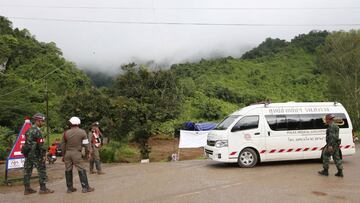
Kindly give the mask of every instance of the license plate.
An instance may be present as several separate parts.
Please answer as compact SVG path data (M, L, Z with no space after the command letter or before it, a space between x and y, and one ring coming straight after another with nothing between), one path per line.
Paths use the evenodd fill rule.
M55 159L56 157L57 156L53 156L51 157Z

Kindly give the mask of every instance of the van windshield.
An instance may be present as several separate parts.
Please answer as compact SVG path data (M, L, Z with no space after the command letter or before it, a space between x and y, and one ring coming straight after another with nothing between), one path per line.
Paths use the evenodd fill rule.
M226 130L234 121L235 120L239 117L241 116L239 115L232 115L227 117L215 127L214 130Z

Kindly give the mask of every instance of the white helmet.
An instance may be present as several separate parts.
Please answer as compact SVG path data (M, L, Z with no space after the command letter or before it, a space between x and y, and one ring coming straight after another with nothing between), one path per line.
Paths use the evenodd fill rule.
M80 125L81 123L80 119L77 117L71 117L69 120L69 122L73 125Z

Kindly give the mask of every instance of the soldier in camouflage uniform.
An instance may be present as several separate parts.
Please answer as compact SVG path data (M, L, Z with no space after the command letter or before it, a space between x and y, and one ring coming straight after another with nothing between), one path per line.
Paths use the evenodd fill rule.
M343 177L343 171L342 160L340 156L340 149L339 147L341 143L341 139L339 139L339 128L334 122L334 117L336 117L332 114L328 114L325 118L328 125L328 127L326 131L326 145L324 148L322 156L323 162L323 170L318 172L321 175L328 176L328 172L329 166L330 157L332 157L335 163L338 170L338 172L334 175L339 177Z
M28 150L21 150L27 153L24 154L25 158L24 169L24 179L23 179L25 190L24 195L35 193L37 192L30 187L30 180L32 172L34 165L37 169L39 177L40 189L39 194L44 194L53 193L54 191L47 188L45 183L46 179L46 168L45 164L46 158L46 149L43 147L45 138L43 134L40 129L43 125L45 119L44 115L40 113L36 113L33 117L35 123L26 133L26 140L25 144L23 148Z

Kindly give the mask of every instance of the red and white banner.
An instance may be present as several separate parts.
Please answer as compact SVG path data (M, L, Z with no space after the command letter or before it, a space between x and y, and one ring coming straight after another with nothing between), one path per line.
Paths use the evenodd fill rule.
M21 153L21 149L24 144L26 139L25 134L29 128L31 128L32 125L29 119L26 119L20 131L12 149L7 160L7 169L9 169L22 168L24 165L25 158L23 154Z

